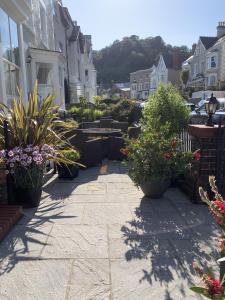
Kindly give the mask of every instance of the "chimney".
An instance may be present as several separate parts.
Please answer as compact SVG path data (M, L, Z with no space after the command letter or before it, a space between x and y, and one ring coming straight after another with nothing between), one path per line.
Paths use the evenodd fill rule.
M217 28L217 37L220 38L225 35L225 22L219 22Z
M77 21L73 21L74 26L77 26Z

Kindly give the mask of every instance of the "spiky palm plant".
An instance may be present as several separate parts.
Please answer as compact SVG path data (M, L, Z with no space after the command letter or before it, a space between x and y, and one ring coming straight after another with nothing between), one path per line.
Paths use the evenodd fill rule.
M60 145L67 143L69 148L69 141L66 142L65 135L68 131L77 126L76 122L64 122L58 117L58 113L59 106L55 104L55 99L53 95L46 96L39 108L38 99L38 86L36 81L33 93L31 94L27 105L24 104L22 92L18 92L20 96L18 100L14 100L11 108L3 104L0 104L0 145L1 149L5 149L4 125L4 121L7 121L8 125L9 147L12 148L18 146L25 147L31 144L40 146L47 144L53 147L57 150L57 157L55 158L56 162L69 163L69 161L64 159L63 155L60 150Z

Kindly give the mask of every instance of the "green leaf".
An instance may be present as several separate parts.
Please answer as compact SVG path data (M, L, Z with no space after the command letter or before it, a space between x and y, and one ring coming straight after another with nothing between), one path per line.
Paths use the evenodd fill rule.
M191 287L190 289L195 292L200 294L204 294L208 291L204 288L202 287Z

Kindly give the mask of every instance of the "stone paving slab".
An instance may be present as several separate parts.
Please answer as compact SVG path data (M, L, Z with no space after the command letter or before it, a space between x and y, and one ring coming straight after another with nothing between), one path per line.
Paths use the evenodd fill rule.
M42 258L93 258L108 258L108 252L107 231L105 226L94 226L72 225L54 225L48 240L48 244L45 246L41 255Z
M152 262L145 259L128 261L120 259L121 260L111 260L112 291L113 299L122 300L134 300L141 299L145 300L154 299L166 300L169 299L178 300L185 299L192 300L202 299L189 290L191 283L187 280L188 274L180 274L179 270L180 267L176 259L171 266L171 258L167 258L167 264L165 261L163 266L158 260L156 269Z
M6 272L0 276L0 300L60 300L65 299L67 291L70 272L70 268L71 262L68 260L23 260L15 261L15 265L10 272Z
M144 197L142 191L136 188L126 173L126 169L118 162L105 162L100 166L81 171L79 176L72 181L65 181L54 178L51 185L45 188L39 208L24 210L24 215L12 232L8 235L0 245L0 299L15 300L41 299L66 300L121 300L147 300L152 299L167 300L202 299L188 289L195 282L199 283L199 279L194 274L191 266L194 259L203 265L205 261L218 272L216 261L218 257L217 246L217 238L220 232L211 217L206 206L192 204L182 192L175 188L169 189L161 199L148 199Z
M44 247L47 243L48 237L52 229L52 225L46 224L42 226L27 226L19 225L15 226L8 236L5 238L4 242L0 244L0 261L8 257L11 261L16 258L21 257L39 257Z
M89 203L86 207L85 209L83 223L88 225L97 224L112 224L116 223L123 224L127 221L129 221L132 217L131 211L130 210L128 204L120 203L112 203L106 204L100 203Z
M73 261L71 277L70 282L68 295L68 299L79 300L83 299L102 300L109 300L111 291L110 290L109 265L109 261L106 259L85 259L81 260L75 260Z

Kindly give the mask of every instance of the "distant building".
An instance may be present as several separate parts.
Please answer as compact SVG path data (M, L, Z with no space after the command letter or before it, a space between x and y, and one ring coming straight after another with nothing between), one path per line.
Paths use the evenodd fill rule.
M116 94L122 99L130 99L130 82L126 82L124 83L118 83L114 84L112 88L111 93Z
M220 89L225 87L225 29L225 22L219 22L217 29L217 35L212 37L206 36L200 36L194 52L193 56L187 59L182 65L182 70L189 70L189 78L187 86L190 87L195 88L195 90L216 89L220 90Z
M149 69L141 70L140 70L130 73L130 77L131 95L131 99L136 99L145 100L148 98L150 89L150 77L152 72L152 68Z
M155 64L150 68L145 70L141 70L134 72L130 74L131 90L131 98L145 100L149 97L148 96L154 93L161 82L162 83L167 84L169 82L178 87L180 87L180 75L181 71L177 68L173 68L171 62L165 61L163 56L160 54Z

